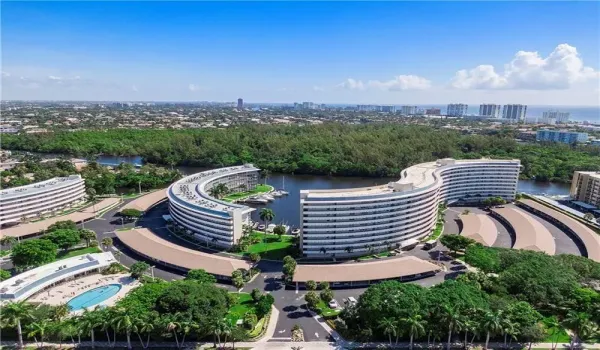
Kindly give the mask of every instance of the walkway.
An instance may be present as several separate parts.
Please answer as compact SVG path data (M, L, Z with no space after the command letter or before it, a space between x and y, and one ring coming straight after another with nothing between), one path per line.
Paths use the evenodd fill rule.
M135 209L144 212L148 210L154 206L158 203L166 199L167 198L166 193L167 189L161 189L141 196L136 198L129 202L121 208L121 211L125 209Z
M554 255L556 250L556 245L553 237L549 230L537 220L529 214L520 209L509 207L497 208L490 209L493 215L511 227L515 235L515 243L512 249L520 249L544 252L550 255Z

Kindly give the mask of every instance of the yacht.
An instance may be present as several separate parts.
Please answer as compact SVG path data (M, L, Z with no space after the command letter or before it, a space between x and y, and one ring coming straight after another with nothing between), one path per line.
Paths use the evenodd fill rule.
M253 197L250 197L244 201L245 203L256 204L266 204L268 203L268 199L256 196L251 196Z
M289 195L289 192L287 191L285 191L285 176L283 176L282 181L282 188L277 191L282 195Z
M259 197L267 201L273 201L276 199L273 196L266 194Z
M280 192L282 191L276 190L278 191L274 191L268 194L274 197L280 197L284 195Z

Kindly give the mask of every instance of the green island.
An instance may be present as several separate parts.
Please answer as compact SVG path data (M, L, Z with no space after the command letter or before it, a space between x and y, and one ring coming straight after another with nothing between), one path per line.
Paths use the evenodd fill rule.
M88 157L98 154L129 156L141 156L146 162L158 164L221 167L251 162L261 169L284 173L356 176L397 176L401 170L411 165L447 157L470 159L483 157L520 159L523 166L522 177L545 181L569 182L574 169L600 172L600 151L599 147L558 144L521 144L516 142L517 130L505 128L483 135L469 135L435 126L406 125L377 123L358 125L349 125L337 123L327 123L320 125L299 126L261 125L248 125L219 129L154 130L120 129L73 131L57 131L52 133L3 135L3 147L7 149L47 153L57 153Z
M254 231L248 236L242 238L238 244L239 250L235 254L251 257L255 254L259 255L262 259L275 260L281 260L288 255L294 255L294 245L296 241L295 237L287 235L283 235L279 236L275 234L270 234Z
M258 184L254 189L247 191L240 192L229 194L220 199L228 202L232 202L238 200L245 199L252 196L262 194L268 193L274 189L272 186L264 184Z

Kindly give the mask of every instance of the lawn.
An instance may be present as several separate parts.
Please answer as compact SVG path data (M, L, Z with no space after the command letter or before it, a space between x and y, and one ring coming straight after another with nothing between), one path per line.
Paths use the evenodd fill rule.
M335 309L335 310L328 307L328 306L323 300L319 300L319 302L317 305L317 312L324 317L328 318L329 317L334 317L340 314L342 310L340 309Z
M251 236L251 238L259 237L260 242L250 245L245 252L240 253L246 256L255 253L260 254L263 259L277 260L281 260L286 256L292 254L293 236L284 235L280 237L276 235L254 232Z
M243 319L244 315L248 312L255 313L254 301L249 293L230 293L233 294L238 295L239 301L230 308L226 317L234 326L238 319Z
M362 261L374 259L377 257L384 258L382 257L387 257L391 256L391 252L387 251L383 252L380 252L380 253L363 256L358 258L357 260Z
M60 260L86 254L98 253L103 252L97 247L88 247L86 248L82 248L70 250L64 253L61 250L58 255L57 253L57 259L55 260Z
M259 184L253 190L242 192L235 193L225 196L222 200L229 202L230 202L251 196L259 194L261 194L269 192L274 189L273 188L273 187L269 185Z

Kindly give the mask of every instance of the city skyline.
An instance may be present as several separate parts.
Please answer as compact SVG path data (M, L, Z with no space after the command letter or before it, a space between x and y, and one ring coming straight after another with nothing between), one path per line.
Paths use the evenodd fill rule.
M513 104L571 106L599 106L599 77L598 11L599 3L544 3L545 10L540 13L538 4L526 3L234 3L51 3L2 3L3 52L2 75L2 100L173 101L234 101L240 97L249 103L288 103L307 101L332 104L365 104L416 105L460 103L471 105L488 104ZM500 28L488 25L485 15L490 12L500 16L511 14ZM392 20L401 12L415 14L400 21ZM567 17L578 18L574 23L559 20ZM94 19L94 13L101 10L104 17ZM130 13L142 14L132 19Z

